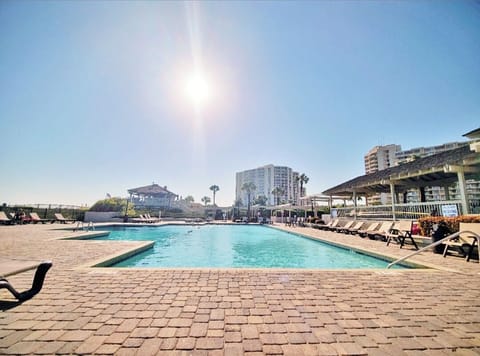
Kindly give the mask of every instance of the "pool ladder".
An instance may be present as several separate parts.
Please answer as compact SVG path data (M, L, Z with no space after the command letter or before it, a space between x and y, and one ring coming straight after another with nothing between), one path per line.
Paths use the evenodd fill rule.
M417 254L435 246L439 245L448 240L450 240L456 238L461 234L467 233L472 235L476 240L477 242L477 246L480 246L480 235L474 232L470 231L459 231L433 243L416 251L392 262L386 267L388 269L397 264L400 262L404 261L413 256L417 255ZM479 262L480 264L480 260L479 258Z
M84 225L86 224L82 221L78 221L76 226L73 230L74 232L77 231L81 230L84 231L95 231L95 227L92 221L88 222L88 224Z

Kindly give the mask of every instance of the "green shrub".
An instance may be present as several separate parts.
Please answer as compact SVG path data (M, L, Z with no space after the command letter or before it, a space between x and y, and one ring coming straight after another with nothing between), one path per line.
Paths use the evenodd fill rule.
M89 210L96 212L119 212L121 215L125 215L125 210L127 206L128 199L116 197L112 197L114 198L110 198L97 201ZM130 203L128 206L128 216L135 216L135 212L132 205Z

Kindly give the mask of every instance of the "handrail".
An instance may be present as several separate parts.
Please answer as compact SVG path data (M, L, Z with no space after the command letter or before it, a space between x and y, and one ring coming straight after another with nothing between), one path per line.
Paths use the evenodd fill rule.
M89 222L86 227L83 221L78 221L76 226L73 230L74 232L80 230L89 232L91 228L92 231L95 231L95 227L92 221Z
M441 244L445 241L455 238L462 234L468 233L474 235L470 237L474 237L477 241L477 246L480 246L480 235L472 231L460 231L450 235L435 242L412 253L394 261L387 265L387 269L391 268L392 266L409 258L432 247L434 247ZM479 258L479 262L480 264L480 260Z

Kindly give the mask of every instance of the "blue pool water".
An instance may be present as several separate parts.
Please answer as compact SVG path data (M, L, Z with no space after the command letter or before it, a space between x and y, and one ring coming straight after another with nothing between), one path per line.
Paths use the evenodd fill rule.
M385 268L388 262L349 250L344 249L264 226L242 225L238 226L226 225L203 225L199 226L127 227L118 227L107 229L111 232L108 236L97 238L104 240L141 240L156 241L153 248L138 254L113 265L115 267L187 267L284 268L339 269L378 268Z

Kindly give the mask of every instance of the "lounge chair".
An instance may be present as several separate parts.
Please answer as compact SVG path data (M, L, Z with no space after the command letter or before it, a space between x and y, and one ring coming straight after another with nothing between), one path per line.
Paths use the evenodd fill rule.
M0 211L0 223L5 224L14 224L14 220L8 218L4 211Z
M349 234L356 234L365 224L365 222L361 221L355 224L346 231Z
M469 233L461 233L456 239L448 240L444 242L445 246L443 256L446 256L450 248L454 248L465 257L467 262L471 259L475 247L476 245L478 250L478 242L477 237ZM480 223L460 223L459 231L470 231L480 236ZM465 250L468 249L468 251Z
M418 246L413 238L411 233L413 221L409 220L402 220L394 223L391 229L387 232L386 237L387 241L387 247L392 240L400 244L400 248L404 247L407 237L414 247L418 250Z
M41 219L38 215L38 214L34 212L30 212L32 213L29 213L31 221L32 222L35 224L37 223L41 223L44 224L52 221L49 219Z
M77 220L73 219L68 219L64 218L62 214L60 213L56 213L54 214L55 218L54 223L55 221L57 222L65 224L66 223L73 223Z
M370 233L367 233L367 236L371 239L375 239L379 238L384 241L386 241L387 235L387 234L390 230L394 222L390 221L383 221L378 229Z
M371 222L365 229L361 229L356 232L362 237L367 237L369 233L373 233L379 228L380 224L380 222Z
M339 226L340 220L341 219L335 219L331 221L327 224L325 225L319 225L319 228L322 230L331 230L331 229L336 227Z
M352 227L355 222L354 220L349 220L351 221L347 221L343 226L338 226L334 228L333 227L333 231L340 233L344 232L347 233L348 233L348 229Z
M18 301L23 302L35 296L42 288L46 274L52 265L52 261L44 261L40 263L38 262L9 259L0 257L0 289L4 288L8 290ZM27 271L32 269L36 269L35 275L30 289L19 293L8 281L6 277Z

